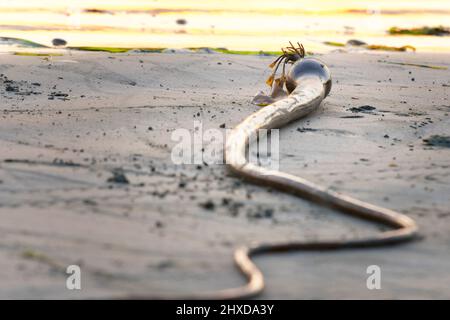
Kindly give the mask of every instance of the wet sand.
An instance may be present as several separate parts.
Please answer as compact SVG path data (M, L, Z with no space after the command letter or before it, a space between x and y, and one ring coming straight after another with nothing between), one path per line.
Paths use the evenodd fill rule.
M203 130L231 128L260 107L249 104L251 99L263 86L272 57L213 54L95 53L73 51L62 56L48 57L1 55L0 82L0 298L103 298L126 294L184 294L239 286L244 281L233 266L232 253L235 246L255 240L326 239L376 232L383 228L297 198L244 182L228 173L224 165L174 165L171 159L171 132L179 127L194 131L194 121L203 121ZM365 299L388 298L450 298L450 150L446 137L450 136L450 71L395 63L423 64L450 68L450 55L436 54L389 53L366 54L333 53L319 56L331 69L334 80L332 92L317 112L280 130L281 170L296 174L363 200L400 211L417 220L422 238L415 242L385 248L324 253L316 252L262 256L255 259L266 275L267 288L261 298L309 299L314 298ZM72 264L81 265L83 290L67 291L65 268ZM366 289L366 267L375 264L382 269L382 290Z

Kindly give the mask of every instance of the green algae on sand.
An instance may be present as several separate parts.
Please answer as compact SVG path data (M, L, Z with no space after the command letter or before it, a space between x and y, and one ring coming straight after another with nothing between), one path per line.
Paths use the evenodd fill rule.
M160 53L167 48L132 48L110 47L104 47L84 46L79 47L67 47L70 49L84 51L93 51L115 53L125 53L132 50L135 50L147 53ZM210 51L226 54L249 55L279 55L283 52L279 51L255 51L235 50L231 50L224 48L216 48L198 47L193 48L187 48L194 52L207 49L212 50Z
M124 53L130 51L128 50L132 50L132 48L128 48L110 47L96 47L86 46L83 46L79 47L67 47L70 49L84 51L97 51L101 52L118 53Z
M61 53L44 53L26 52L15 52L12 54L19 56L36 56L41 57L58 56L63 56L63 54Z
M68 46L66 49L72 50L98 52L119 53L125 53L131 51L135 51L145 53L162 53L166 48L144 48L122 47L85 46ZM218 48L200 47L193 47L188 49L194 52L206 52L210 51L224 54L245 55L256 55L277 56L283 53L280 51L246 50L231 50L226 48L216 47ZM0 44L3 43L7 45L16 45L21 47L38 48L46 48L51 49L53 48L35 42L24 39L4 37L0 37ZM15 55L28 56L57 56L63 54L55 53L44 53L22 52L14 52ZM306 53L310 55L314 53L310 52Z
M376 45L361 45L357 47L364 48L369 50L390 51L406 52L408 49L415 52L416 48L410 45L407 45L399 47L374 44ZM347 44L338 42L328 41L324 41L323 44L336 47L347 47Z
M275 56L280 55L283 53L280 51L255 51L235 50L231 50L224 48L213 48L212 50L220 53L227 54L247 55L273 55Z
M431 27L423 26L425 27L415 28L409 28L411 29L404 28L392 27L387 31L391 35L402 35L423 36L439 36L450 35L450 29L448 28L442 27L444 26Z
M388 64L392 64L406 66L410 66L426 68L434 69L439 70L447 70L448 68L444 66L440 66L424 64L408 63L400 62L396 62L383 60L379 60L379 62L383 62Z
M326 42L322 42L326 45L338 47L345 47L346 45L347 44L338 42L330 41L324 41Z

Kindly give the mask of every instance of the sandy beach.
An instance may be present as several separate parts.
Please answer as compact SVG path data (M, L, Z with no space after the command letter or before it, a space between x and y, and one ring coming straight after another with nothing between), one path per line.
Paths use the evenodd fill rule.
M259 90L267 90L264 84L273 56L187 53L130 53L84 52L72 50L53 57L0 54L0 299L41 297L45 299L106 298L128 294L177 295L235 287L245 282L233 265L233 248L253 241L297 239L333 239L377 232L381 227L292 196L248 183L229 173L225 165L175 165L170 157L174 142L170 134L179 127L194 131L194 121L202 121L203 130L210 128L225 130L233 127L257 109L250 101ZM450 54L402 53L349 53L337 52L314 56L328 64L333 76L333 90L317 112L282 129L280 133L280 169L366 201L402 212L418 221L421 237L417 241L390 247L326 253L316 252L280 254L256 257L256 261L266 276L267 288L260 298L275 299L381 299L450 299L450 68ZM82 267L82 290L66 290L66 267L72 263ZM377 264L383 269L382 290L368 290L366 286L366 267Z

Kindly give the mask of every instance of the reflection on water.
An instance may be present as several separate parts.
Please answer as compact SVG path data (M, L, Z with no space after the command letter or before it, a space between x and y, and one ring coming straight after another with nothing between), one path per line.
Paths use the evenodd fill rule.
M136 0L126 1L110 0L106 1L98 0L59 1L39 0L0 0L0 36L24 38L49 45L54 37L63 38L72 46L168 47L226 47L230 49L253 50L277 50L280 45L290 40L303 42L311 51L321 51L331 49L323 44L324 41L345 42L349 39L359 39L371 44L379 44L395 46L412 45L422 51L450 51L450 37L416 36L390 36L385 33L391 26L408 27L446 25L450 20L450 1L417 1L413 0L381 1L337 1L325 0L312 2L303 0L258 0L239 1L233 0L198 0L194 2L178 0L152 1Z

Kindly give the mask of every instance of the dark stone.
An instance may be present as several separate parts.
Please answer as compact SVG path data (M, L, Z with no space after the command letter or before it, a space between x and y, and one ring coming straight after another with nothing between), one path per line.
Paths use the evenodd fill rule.
M65 39L56 38L52 40L53 47L54 46L63 46L67 45L67 41L63 40Z
M362 46L367 45L367 43L363 41L355 39L350 39L352 40L348 40L346 44L352 46Z
M450 136L432 135L432 136L426 139L423 139L423 140L426 145L433 146L448 148L450 148Z
M107 179L108 182L124 184L129 184L129 181L125 175L122 170L116 170L112 172L113 174L113 176Z
M5 89L7 92L17 92L18 90L18 88L16 87L12 87L14 86L7 85Z
M366 113L370 113L374 110L376 110L376 108L372 106L368 105L362 105L364 106L357 107L353 107L348 110L354 113L359 113L357 112Z
M210 200L209 200L205 202L200 204L200 206L207 210L214 210L215 208L215 203Z

